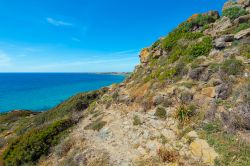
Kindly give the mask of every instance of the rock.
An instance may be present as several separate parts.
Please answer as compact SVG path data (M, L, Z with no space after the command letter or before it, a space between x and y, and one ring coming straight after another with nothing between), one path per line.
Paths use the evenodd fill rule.
M110 128L105 128L101 129L99 133L99 137L104 140L109 139L107 138L111 136L111 133L109 129Z
M203 88L201 92L202 94L208 97L213 98L217 95L216 94L215 87L206 87L208 88Z
M239 0L236 2L244 7L249 7L250 5L250 0Z
M209 35L211 35L213 37L217 36L220 33L224 31L230 27L232 27L232 24L230 19L226 17L222 17L222 18L218 20L214 23L212 24L211 28L208 29L204 31L204 34Z
M238 18L234 20L234 24L239 25L239 24L248 22L250 19L250 14L242 16L241 16Z
M196 157L200 159L202 159L202 161L206 164L210 165L214 165L214 160L219 156L215 151L214 149L210 147L208 143L204 140L200 139L195 139L190 145L189 147L191 151L192 154Z
M141 52L140 55L140 59L141 63L145 63L148 62L149 54L150 56L149 49L148 48L144 48Z
M222 8L223 11L229 8L234 7L243 7L243 5L239 3L237 3L233 1L226 1L228 2L224 3L223 10Z
M234 39L234 35L224 35L220 37L216 39L215 38L214 45L215 47L219 49L220 49L224 48L230 45L229 44L228 42L232 42Z
M152 58L159 58L162 54L162 50L158 49L159 50L154 51L152 56L154 57Z
M215 19L219 19L220 17L219 12L217 11L209 11L209 12L202 14L205 15L211 16Z
M162 135L168 139L172 140L176 140L176 136L174 132L171 130L167 129L163 129L161 132Z
M199 79L201 74L202 74L205 69L204 67L199 67L197 68L196 68L190 71L192 72L189 73L189 77L192 79L197 80Z
M155 106L160 104L163 103L164 99L164 96L162 95L158 95L153 98L153 103Z
M245 103L243 104L239 104L241 105L237 106L235 110L233 111L235 115L234 118L233 123L234 123L233 125L237 128L242 128L248 130L250 130L250 105L249 103Z
M241 39L242 38L250 35L250 28L246 29L241 31L236 34L235 34L234 38L237 39Z
M222 80L214 78L213 78L209 81L209 85L216 86L217 86L223 83Z
M198 138L198 135L196 131L192 131L188 133L187 136L189 138L195 139Z
M130 96L126 94L121 94L120 96L119 94L118 101L121 102L128 104L131 102L132 102L132 100Z
M226 99L228 98L231 92L231 90L229 86L230 85L228 85L224 83L222 84L217 87L216 88L215 92L216 90L216 96L217 98Z

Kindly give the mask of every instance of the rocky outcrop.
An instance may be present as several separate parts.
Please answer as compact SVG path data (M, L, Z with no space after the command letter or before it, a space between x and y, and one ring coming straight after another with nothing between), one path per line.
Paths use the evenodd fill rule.
M141 63L145 63L148 62L149 56L150 54L148 48L144 48L141 52L139 58L140 56L140 59Z

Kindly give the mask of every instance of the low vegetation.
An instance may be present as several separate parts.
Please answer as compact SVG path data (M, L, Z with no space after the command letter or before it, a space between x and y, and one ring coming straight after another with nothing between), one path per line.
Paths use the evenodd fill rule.
M217 122L211 122L209 123L204 125L200 132L200 134L201 138L206 139L210 145L214 147L216 151L220 154L220 159L216 160L215 165L220 166L226 165L229 166L246 166L250 165L250 155L249 157L250 152L250 148L249 144L240 139L237 138L237 136L228 133L222 130L222 126Z
M106 122L101 120L103 119L101 118L99 118L97 119L85 127L86 130L90 129L98 131L102 129L106 124Z
M66 130L74 124L75 123L70 120L66 119L67 120L61 120L54 123L42 129L34 129L13 141L4 154L3 157L4 160L6 165L11 166L17 166L27 164L33 164L43 155L47 155L51 146L53 146L57 144L60 138L63 134L65 130Z
M155 114L154 115L159 118L162 119L166 119L167 115L167 113L165 109L166 108L160 107L159 106L156 110Z
M140 119L136 114L133 118L133 125L137 126L142 124L141 120Z
M238 6L234 7L231 7L226 9L222 12L222 16L224 16L230 18L232 20L233 20L241 16L248 14L248 12L244 9L240 7L236 7Z
M244 65L243 65L242 61L231 58L232 59L225 60L222 65L221 67L222 71L223 71L228 74L231 75L237 75L242 73L244 69Z
M158 150L157 154L158 152L158 155L162 161L163 162L169 162L173 163L178 161L179 157L179 153L177 151L173 151L172 149L172 151L164 147L162 147Z

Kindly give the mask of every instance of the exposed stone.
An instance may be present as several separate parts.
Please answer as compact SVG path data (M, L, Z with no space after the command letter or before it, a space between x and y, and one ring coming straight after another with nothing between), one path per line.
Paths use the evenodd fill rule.
M205 34L210 35L214 37L218 35L220 33L224 31L230 27L232 27L232 24L230 19L226 17L222 17L222 18L218 20L210 26L212 27L204 31Z
M250 35L250 28L243 30L237 33L234 37L236 39L241 39L242 38Z
M234 24L238 25L239 24L248 22L250 19L250 14L242 16L241 16L238 18L234 20Z
M176 138L176 137L175 133L171 130L167 129L163 129L161 132L162 135L168 139L173 140L177 139Z
M197 139L193 141L190 145L190 149L193 155L198 158L203 160L202 161L206 164L213 165L214 165L214 161L218 156L218 155L213 148L210 147L208 143L204 140L200 139Z
M192 131L188 133L187 136L188 137L194 139L198 138L198 135L196 131Z
M189 76L191 79L198 80L200 76L204 70L206 68L202 67L197 67L199 68L196 68L192 70L191 71L189 74Z
M243 4L234 2L235 1L227 1L226 4L225 2L222 10L225 10L232 7L243 7Z
M219 12L217 11L210 11L208 12L203 14L203 15L207 15L211 16L215 19L219 19L220 17Z
M216 97L219 98L224 99L228 98L229 94L230 96L231 90L229 86L230 85L224 84L222 84L217 87L216 88Z
M141 63L146 63L148 60L150 53L149 54L149 49L148 48L144 48L141 52L140 55L140 59Z
M216 96L215 87L206 87L208 88L203 88L201 92L202 94L208 97L213 98Z
M154 51L152 56L154 57L152 58L159 58L162 54L162 50L158 50Z
M225 48L225 47L229 46L229 43L227 42L232 42L234 39L234 35L224 35L214 40L214 46L219 49Z
M250 0L239 0L236 2L244 7L249 7L250 5Z
M250 130L250 104L248 103L243 103L241 104L235 108L234 114L233 118L234 116L233 125L237 128L244 128L242 129Z

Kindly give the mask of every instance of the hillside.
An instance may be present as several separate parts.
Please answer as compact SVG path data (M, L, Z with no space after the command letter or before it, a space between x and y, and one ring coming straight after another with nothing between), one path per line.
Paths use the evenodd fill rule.
M134 71L123 83L92 92L79 94L66 101L50 111L36 114L28 111L19 111L6 114L0 116L0 154L2 158L2 163L7 166L24 165L39 165L44 166L55 165L62 166L87 165L91 166L120 165L150 165L188 165L250 166L250 50L250 0L240 0L236 2L230 2L225 3L221 17L217 11L210 11L206 13L193 15L166 36L161 38L147 48L142 49L140 56L141 63L136 67Z

